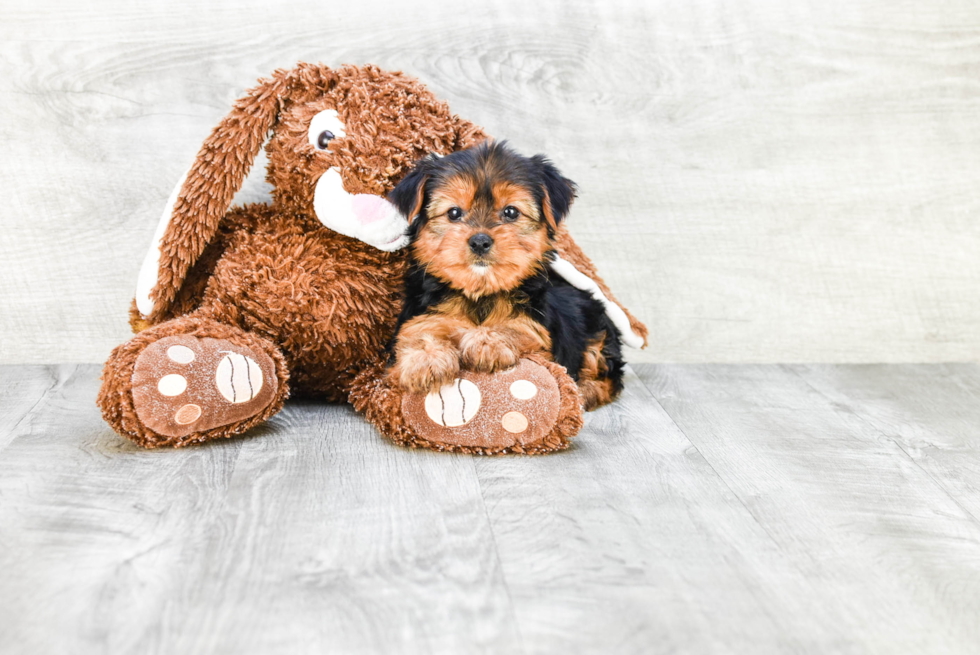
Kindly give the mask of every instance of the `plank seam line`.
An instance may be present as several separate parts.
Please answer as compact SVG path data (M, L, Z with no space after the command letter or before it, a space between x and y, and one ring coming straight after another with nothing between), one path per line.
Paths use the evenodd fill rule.
M481 478L478 471L474 454L469 456L473 472L480 494L481 503L483 507L484 514L493 544L494 555L500 571L500 575L507 597L514 625L520 644L521 652L526 654L527 651L523 634L511 591L500 555L500 550L493 524L487 506L487 502Z
M65 379L59 382L56 375L52 383L40 396L37 400L24 414L11 429L9 433L11 439L8 446L17 438L17 432L23 422L29 417L33 415L34 411L49 395L53 391L66 384L73 378L77 371L79 365L75 363L74 367Z
M698 453L716 476L759 527L768 537L780 552L789 557L791 556L768 529L759 519L734 489L730 486L728 482L718 471L694 441L681 427L670 413L659 401L652 390L647 386L645 381L634 371L634 375L651 399L664 413L670 421Z
M904 454L912 465L922 472L945 495L975 524L980 526L980 520L967 508L962 505L959 500L952 495L947 488L928 471L919 464L896 438L885 432L869 419L865 418L859 411L854 411L853 406L849 405L852 410L850 414L867 426L880 437L890 442ZM795 367L785 366L805 384L824 399L835 413L841 415L835 406L835 401L813 385Z

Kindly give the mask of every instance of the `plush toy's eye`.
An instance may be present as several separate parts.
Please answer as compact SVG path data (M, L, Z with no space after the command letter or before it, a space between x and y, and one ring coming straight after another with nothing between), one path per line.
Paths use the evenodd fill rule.
M520 217L520 213L515 207L511 206L504 207L503 213L504 221L509 222L515 221Z
M447 216L450 221L454 222L458 222L461 218L463 213L461 209L457 207L451 207L447 212Z
M310 123L308 131L308 139L310 144L319 150L327 150L330 144L334 139L346 136L343 123L340 121L337 110L329 109L320 112L314 116Z

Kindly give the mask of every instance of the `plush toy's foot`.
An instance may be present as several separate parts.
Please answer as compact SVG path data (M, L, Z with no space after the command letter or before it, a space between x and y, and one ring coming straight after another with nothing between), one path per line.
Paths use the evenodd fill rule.
M288 393L285 365L281 354L270 342L236 328L205 318L183 317L146 330L115 350L106 365L98 401L106 419L116 430L144 447L179 446L240 433L268 418L280 409Z
M547 369L528 360L520 360L516 367L493 374L462 371L454 382L433 393L407 393L402 399L402 410L407 425L430 442L487 449L503 449L517 445L526 450L542 443L558 420L560 397L557 383Z
M582 425L581 399L575 384L562 367L540 357L530 356L519 361L518 365L508 370L492 373L461 371L458 378L438 391L427 394L404 392L376 371L370 375L378 377L373 383L362 377L356 383L351 402L389 438L402 445L483 454L524 453L529 455L563 450Z
M147 428L167 437L182 437L238 422L253 416L269 405L275 395L278 385L273 362L264 352L232 344L227 340L180 335L163 338L147 347L137 359L132 378L134 407L139 418Z

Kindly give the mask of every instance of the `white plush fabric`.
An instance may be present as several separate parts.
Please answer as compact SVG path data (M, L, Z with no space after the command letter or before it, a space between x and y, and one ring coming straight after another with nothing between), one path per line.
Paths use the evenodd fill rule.
M608 300L604 295L594 280L582 273L569 262L557 256L551 265L551 269L576 288L588 292L605 306L606 311L613 323L621 333L622 342L629 347L640 349L643 345L643 338L633 332L630 325L629 320L622 308L615 303Z
M318 142L319 136L325 130L332 132L335 138L340 138L346 136L345 128L339 117L338 112L333 109L329 109L320 112L314 116L310 123L308 131L308 141L314 148L321 149Z
M316 184L314 196L314 210L319 220L327 227L342 234L361 240L381 250L390 252L405 247L408 243L406 232L408 225L407 221L394 206L379 196L355 195L348 193L343 187L342 179L338 170L332 167L320 177ZM383 217L366 223L355 211L356 202L366 202L383 204Z
M154 305L153 301L150 297L150 293L157 283L158 278L160 254L160 244L171 218L174 206L187 177L187 172L181 178L169 197L158 224L150 247L145 257L138 276L136 293L135 297L138 311L145 317L152 312Z

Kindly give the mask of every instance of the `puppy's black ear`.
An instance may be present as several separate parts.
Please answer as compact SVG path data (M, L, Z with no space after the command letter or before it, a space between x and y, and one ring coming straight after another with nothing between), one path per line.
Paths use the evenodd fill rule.
M422 210L422 206L425 194L425 187L429 177L430 160L427 158L420 161L395 187L388 195L388 199L407 219L410 225L415 222Z
M535 155L531 159L540 172L543 193L542 210L546 221L552 230L557 229L557 225L565 218L576 195L576 186L574 182L564 177L550 161L542 155Z

